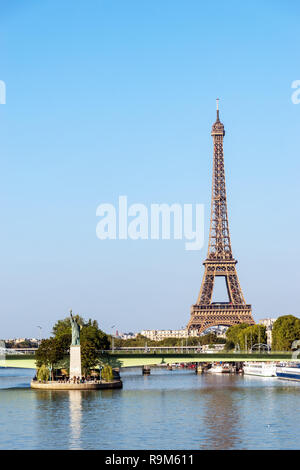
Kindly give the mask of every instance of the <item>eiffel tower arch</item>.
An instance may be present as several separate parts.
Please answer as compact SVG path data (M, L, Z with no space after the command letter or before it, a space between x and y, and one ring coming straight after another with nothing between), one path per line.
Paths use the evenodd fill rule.
M207 257L204 262L205 270L200 290L196 304L192 305L190 321L187 326L189 330L197 330L199 334L211 326L217 326L221 325L228 326L243 323L254 324L251 311L251 305L246 304L239 281L236 269L237 261L233 258L229 230L227 206L223 147L223 140L225 133L224 126L219 119L219 107L217 98L217 116L216 121L213 125L211 134L213 138L213 166L212 189L211 210L209 239ZM223 276L225 279L229 302L212 302L213 289L216 276Z

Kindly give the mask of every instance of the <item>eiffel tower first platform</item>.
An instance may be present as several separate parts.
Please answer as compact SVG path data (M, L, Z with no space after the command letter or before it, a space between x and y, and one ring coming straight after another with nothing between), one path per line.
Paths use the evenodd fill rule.
M230 239L228 220L226 194L223 148L223 138L225 134L224 126L219 119L219 108L217 99L217 116L216 121L213 125L211 134L213 138L213 175L210 229L207 259L204 261L205 271L199 295L196 304L191 306L191 317L187 327L189 331L197 329L198 335L211 326L216 326L220 325L229 326L241 323L255 324L251 312L251 305L246 304L239 282L236 270L237 261L233 258ZM225 278L226 285L229 301L220 303L212 302L212 298L215 276L221 276Z

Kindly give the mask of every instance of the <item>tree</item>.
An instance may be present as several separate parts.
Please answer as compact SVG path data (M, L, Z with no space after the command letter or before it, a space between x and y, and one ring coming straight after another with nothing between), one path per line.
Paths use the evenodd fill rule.
M300 339L300 319L292 315L286 315L278 318L274 323L272 331L272 349L276 351L287 351L291 350L292 341Z
M227 352L232 350L236 347L234 346L238 343L235 344L233 341L229 340L226 340L226 341L224 348L226 352L227 350Z
M67 354L70 348L71 343L72 339L72 335L68 333L64 333L55 338L58 343L59 343L65 354Z
M200 338L200 344L203 345L208 345L213 344L218 342L218 339L215 333L214 332L210 332L205 335L201 337Z
M240 343L241 339L240 333L245 329L249 327L249 324L245 323L241 323L236 325L230 326L226 332L226 340L225 349L228 350L232 349L236 346L235 345L239 344L240 348L243 349L244 345L244 343L243 342L243 347Z
M83 326L81 332L81 351L82 365L85 375L87 375L91 369L95 368L99 363L99 351L109 349L110 345L108 337L103 331L99 329L97 321L89 319Z
M82 345L86 341L94 345L94 346L97 351L109 349L110 345L109 339L107 335L100 329L99 329L97 321L89 319L88 322L84 323L80 334Z
M148 345L152 345L153 341L150 340L146 337L140 334L138 334L135 338L124 340L120 338L114 338L114 343L115 347L129 347L133 346L137 347L141 346L141 347L145 346L146 341ZM110 335L109 340L110 338L110 343L112 343L112 338Z
M81 345L81 360L83 372L85 376L89 375L90 370L94 368L98 365L99 365L99 354L95 346L92 342L88 340L84 340Z
M43 364L42 366L38 368L37 375L37 379L42 382L44 382L48 381L49 375L49 370L47 366Z
M226 333L226 339L225 350L229 351L230 350L234 349L236 345L239 345L240 350L248 349L255 344L262 343L266 343L267 339L266 334L266 327L262 325L250 325L246 323L242 323L229 327Z
M248 325L248 327L247 328L243 328L238 332L237 336L239 345L242 350L250 349L253 345L260 343L266 343L267 340L266 335L266 327L263 325Z
M112 367L110 365L106 365L103 367L102 374L102 379L106 381L107 382L109 382L113 380L113 374Z
M64 356L64 350L60 342L56 338L50 337L52 338L42 340L40 345L36 353L36 363L39 368L43 365L51 368L52 380L54 379L53 369L56 363L61 360Z

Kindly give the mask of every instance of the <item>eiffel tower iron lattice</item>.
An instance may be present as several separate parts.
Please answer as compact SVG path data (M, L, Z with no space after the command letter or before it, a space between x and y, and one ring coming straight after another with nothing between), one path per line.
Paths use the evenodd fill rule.
M207 257L204 263L205 271L197 302L191 308L191 317L187 327L190 330L197 330L199 334L206 330L208 327L221 325L228 326L243 323L254 324L251 312L251 305L247 305L244 298L237 275L236 268L237 261L233 257L232 253L229 229L227 207L225 177L223 149L223 138L225 134L224 126L219 119L219 107L217 98L217 116L216 121L213 125L211 134L213 138L213 167L211 213L210 228ZM229 302L212 302L215 276L223 276L225 279Z

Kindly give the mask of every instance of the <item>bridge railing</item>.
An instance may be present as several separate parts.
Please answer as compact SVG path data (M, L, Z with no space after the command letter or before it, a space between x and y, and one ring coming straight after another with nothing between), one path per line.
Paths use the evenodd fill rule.
M6 356L13 355L34 355L38 348L1 348L0 352L1 354Z
M223 349L205 350L201 349L201 346L182 346L151 346L147 347L123 347L115 348L110 350L100 351L101 353L106 354L115 354L119 355L126 354L144 354L179 354L184 355L195 354L201 356L221 356L231 358L245 356L253 356L253 358L259 356L270 357L274 356L278 357L291 357L291 351L246 351L228 352Z
M222 355L224 357L232 358L240 356L253 356L253 359L258 356L271 357L273 356L282 357L286 356L288 358L293 353L290 351L246 351L228 352L218 348L208 350L204 350L199 346L151 346L147 347L137 346L132 347L121 347L108 350L97 351L101 354L115 354L120 355L124 354L137 355L168 354L209 356L213 357ZM6 356L7 360L11 356L34 356L38 348L22 348L18 349L6 349L2 355Z

